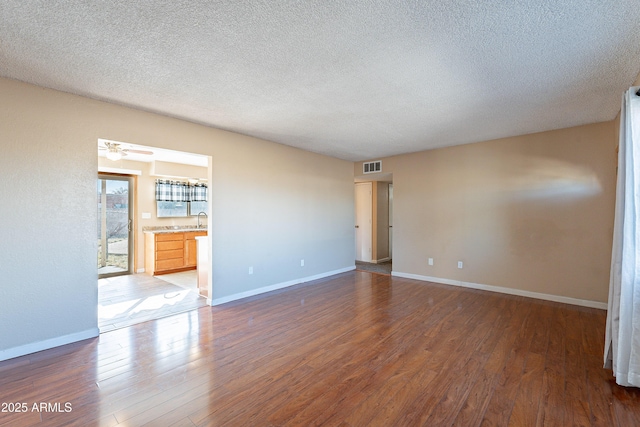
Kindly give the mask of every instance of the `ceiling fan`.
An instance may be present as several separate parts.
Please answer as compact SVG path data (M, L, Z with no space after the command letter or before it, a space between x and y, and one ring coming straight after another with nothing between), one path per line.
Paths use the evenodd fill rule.
M110 160L116 161L121 159L121 158L129 153L147 155L151 155L154 153L151 151L141 150L122 148L120 143L103 141L104 147L100 146L98 150L107 150L106 157Z

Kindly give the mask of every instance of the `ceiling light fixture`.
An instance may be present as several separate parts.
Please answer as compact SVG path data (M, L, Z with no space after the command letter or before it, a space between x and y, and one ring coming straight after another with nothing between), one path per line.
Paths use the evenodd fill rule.
M122 153L118 150L113 150L109 149L109 150L106 154L107 159L114 161L120 160L122 157Z

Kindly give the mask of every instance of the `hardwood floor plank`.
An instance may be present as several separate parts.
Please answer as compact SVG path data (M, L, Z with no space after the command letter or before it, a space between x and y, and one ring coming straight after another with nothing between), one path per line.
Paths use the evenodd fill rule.
M397 425L460 426L546 426L550 425L619 426L640 425L640 390L616 386L610 372L601 368L605 313L599 310L361 272L349 272L215 307L207 307L103 333L100 337L0 363L0 402L71 402L72 412L0 413L0 426L172 426L183 427L228 425L383 426ZM114 292L107 294L112 302L154 288L150 277L140 282L140 289L119 295Z
M406 363L401 359L397 359L390 364L386 364L382 370L377 372L366 387L362 389L362 394L367 397L343 420L348 424L353 425L370 425L377 413L383 410L394 396L407 386L407 384L414 375L418 367L424 359L424 353L416 351L412 358L410 355ZM381 375L380 372L386 372Z
M640 388L615 386L613 389L614 400L613 398L613 406L618 425L621 427L626 426L640 426Z
M579 427L584 427L591 426L591 411L588 402L579 400L570 396L566 396L565 402L566 408L564 412L564 425L567 425Z
M500 320L504 306L500 300L491 305L486 301L482 306L477 318L469 317L469 325L477 325L472 334L479 337L483 336L475 347L473 341L468 341L467 351L473 355L457 375L462 377L464 381L454 381L448 386L447 391L434 410L426 420L425 425L449 425L456 421L460 422L464 419L458 417L463 407L468 410L473 406L467 405L468 397L478 381L486 382L487 374L484 368L493 351L496 347L500 336L495 330L496 322ZM471 405L477 405L477 396L472 396ZM482 413L484 413L485 406L482 402Z
M401 421L415 400L416 396L430 389L433 379L437 376L436 372L429 370L420 370L407 382L405 386L401 389L375 414L375 418L370 421L374 424L382 426L397 425L400 419Z
M537 316L534 334L529 351L538 355L546 356L548 346L550 326L553 309L551 305L547 304L541 304L539 310L540 310Z
M0 426L5 427L22 426L27 427L39 425L42 421L40 413L31 411L31 405L29 405L27 412L15 413L16 412L8 413L0 413ZM13 401L14 404L18 402Z
M459 372L460 378L449 385L446 390L443 396L426 419L422 421L422 416L420 423L423 425L451 425L456 418L470 391L471 386L475 383L480 369L485 361L470 358Z
M559 375L552 369L545 368L543 376L543 398L540 403L537 420L537 426L564 426L565 405L564 384L564 378Z
M542 386L545 360L544 356L539 354L530 352L527 356L525 368L523 372L518 391L509 420L509 426L518 427L536 426L539 406L542 394Z
M565 360L567 361L565 365L566 369L566 388L565 392L567 397L575 399L584 402L588 402L587 375L585 364L585 356L581 351L581 345L580 341L572 339L567 339L565 348L566 350ZM576 329L580 327L580 323L571 326L571 329Z
M448 345L440 346L426 365L439 373L432 382L433 392L428 395L422 395L418 396L407 412L399 422L408 423L424 424L441 400L444 399L452 384L467 379L458 374L467 364L476 351L487 338L485 324L476 322L467 322L465 329L456 332L454 336L465 336L465 340L448 341ZM487 358L488 352L484 352Z
M526 321L533 308L533 304L528 304L524 301L519 301L520 309L511 318L508 326L503 330L501 339L492 355L493 363L487 363L487 368L499 375L497 383L482 421L481 426L490 426L507 425L513 408L514 401L526 360L527 350L535 332L525 330ZM530 339L526 340L528 335Z
M545 368L564 379L565 375L565 359L566 351L565 344L566 324L564 316L559 308L554 308L550 326L548 347L547 351Z
M453 426L465 427L480 426L483 419L498 378L498 375L483 369L479 376L478 380L474 384L470 390L468 396L453 422Z

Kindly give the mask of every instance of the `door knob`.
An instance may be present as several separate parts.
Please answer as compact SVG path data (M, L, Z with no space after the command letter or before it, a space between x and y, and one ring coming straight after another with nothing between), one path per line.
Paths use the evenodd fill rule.
M356 224L355 228L359 228L358 224L357 226Z

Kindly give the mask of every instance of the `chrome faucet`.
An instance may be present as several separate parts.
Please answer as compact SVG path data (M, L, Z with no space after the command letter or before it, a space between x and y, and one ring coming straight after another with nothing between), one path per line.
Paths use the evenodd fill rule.
M208 218L208 215L203 211L202 211L197 214L197 227L198 229L201 228L200 215L203 214Z

